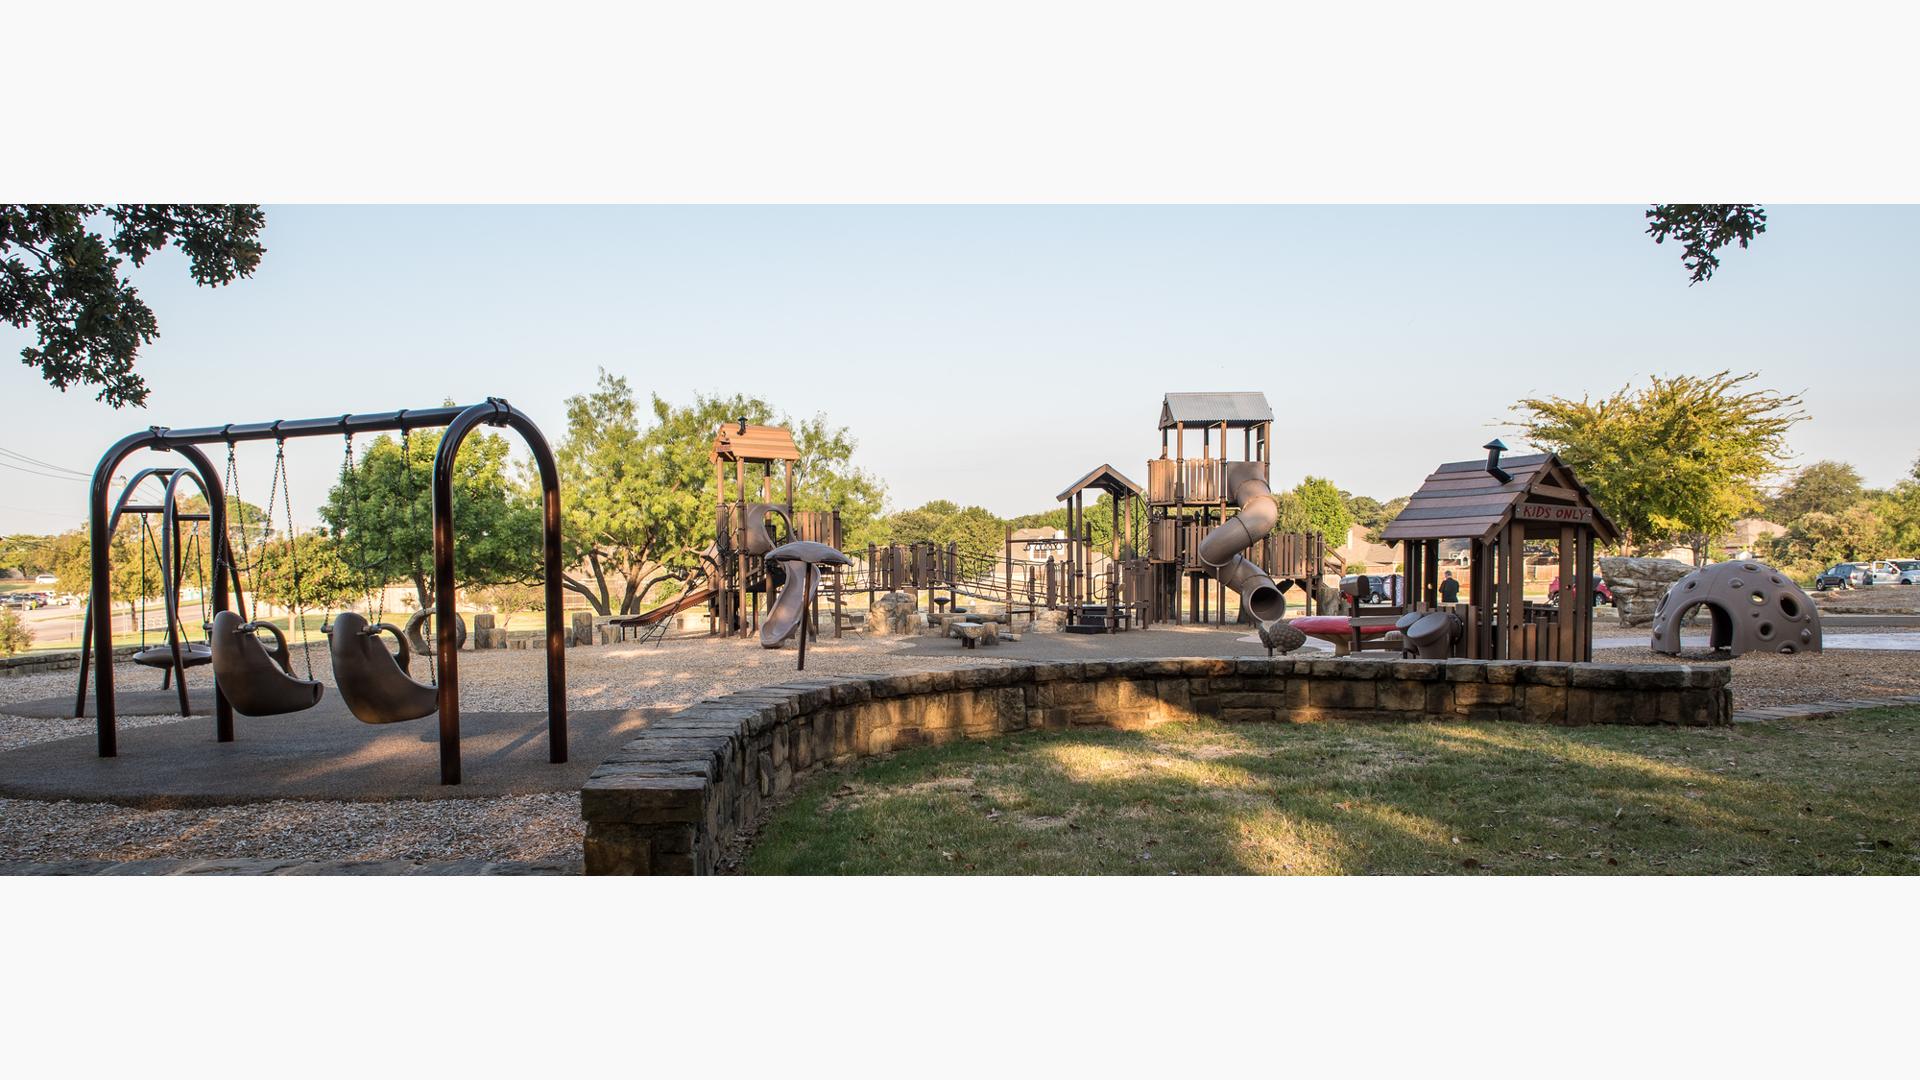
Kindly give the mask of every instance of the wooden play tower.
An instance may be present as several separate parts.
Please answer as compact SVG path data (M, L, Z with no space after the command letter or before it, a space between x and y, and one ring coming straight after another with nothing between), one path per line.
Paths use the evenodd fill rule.
M1228 590L1217 569L1201 557L1200 544L1207 535L1241 511L1235 500L1236 487L1254 479L1263 487L1270 478L1273 413L1264 394L1255 392L1165 394L1159 421L1162 443L1161 457L1148 462L1149 557L1152 573L1147 619L1151 622L1227 622ZM1325 541L1316 533L1279 533L1270 531L1241 553L1285 590L1300 586L1295 596L1306 614L1314 610L1314 582L1324 569ZM1197 433L1199 457L1188 457L1188 437ZM1235 432L1240 436L1237 456L1232 445Z
M722 636L758 631L762 596L768 591L763 553L790 539L812 540L840 549L842 537L838 510L795 511L794 504L794 470L800 454L791 432L785 427L749 424L744 419L719 426L709 454L715 470L716 525L713 561L715 627ZM840 575L837 566L821 587L831 598L835 637L840 636Z

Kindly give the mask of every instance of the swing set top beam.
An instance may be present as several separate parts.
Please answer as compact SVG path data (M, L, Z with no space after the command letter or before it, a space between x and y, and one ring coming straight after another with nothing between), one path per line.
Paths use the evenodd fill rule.
M158 448L174 445L220 444L330 435L346 435L367 432L405 430L447 426L473 406L448 406L425 409L406 410L303 419L178 429L155 426L146 435L157 441L149 444ZM513 409L502 399L488 399L503 419Z

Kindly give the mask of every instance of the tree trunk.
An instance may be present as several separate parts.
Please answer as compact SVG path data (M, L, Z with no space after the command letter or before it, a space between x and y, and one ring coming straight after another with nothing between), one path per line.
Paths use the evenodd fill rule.
M434 607L434 596L424 569L416 563L410 575L413 581L419 603L419 610L428 610ZM384 583L381 587L384 592Z

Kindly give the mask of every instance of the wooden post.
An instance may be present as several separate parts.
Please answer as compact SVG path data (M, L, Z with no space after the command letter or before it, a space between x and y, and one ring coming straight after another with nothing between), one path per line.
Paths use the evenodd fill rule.
M1575 659L1584 662L1591 662L1593 652L1593 593L1595 588L1593 543L1595 535L1592 528L1583 526L1577 530L1577 585L1576 601L1578 605L1578 644Z
M1550 659L1563 661L1575 659L1575 621L1579 596L1576 575L1577 557L1577 529L1571 526L1562 526L1558 547L1559 609L1556 620L1556 638Z
M1505 644L1500 657L1506 659L1524 659L1524 595L1525 573L1524 538L1525 524L1515 521L1509 524L1506 535L1505 568L1507 578L1503 592L1503 606L1506 617L1502 624Z
M1470 641L1469 658L1489 659L1491 650L1490 619L1496 611L1492 594L1491 545L1479 538L1474 538L1470 545L1470 567L1468 571L1469 610L1472 620L1469 627Z

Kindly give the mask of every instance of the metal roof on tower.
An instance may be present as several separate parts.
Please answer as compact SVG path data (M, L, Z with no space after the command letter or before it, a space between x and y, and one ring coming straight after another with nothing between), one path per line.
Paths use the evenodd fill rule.
M1231 429L1271 422L1275 417L1264 394L1260 392L1195 392L1191 393L1167 393L1164 397L1159 428L1168 429L1180 425L1200 427L1224 424Z

